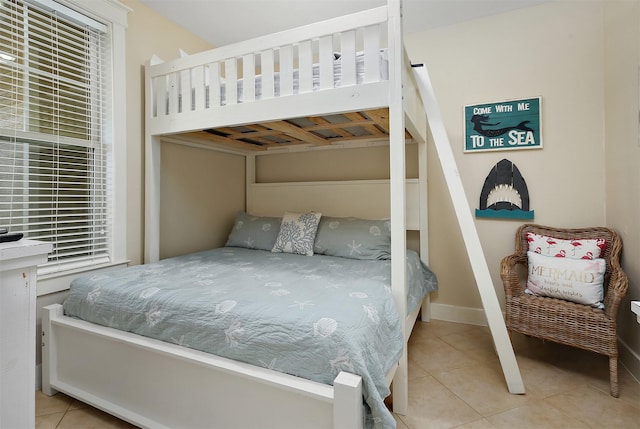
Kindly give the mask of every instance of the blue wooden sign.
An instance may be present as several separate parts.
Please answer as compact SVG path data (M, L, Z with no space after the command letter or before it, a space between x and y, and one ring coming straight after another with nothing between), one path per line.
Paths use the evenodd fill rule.
M465 142L464 152L473 152L495 150L537 149L542 147L541 122L541 97L464 106Z

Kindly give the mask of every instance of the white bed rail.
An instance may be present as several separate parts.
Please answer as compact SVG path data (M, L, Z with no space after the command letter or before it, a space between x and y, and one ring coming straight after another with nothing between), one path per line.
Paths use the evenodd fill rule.
M257 87L261 90L260 99L265 100L337 88L346 89L355 86L374 84L386 80L385 62L381 62L381 49L386 42L387 28L387 7L376 8L289 30L160 63L147 65L148 126L153 134L172 133L211 126L211 117L199 127L199 114L254 101L258 98ZM367 104L385 105L386 101L375 97L375 102L365 97L360 100ZM339 61L340 79L337 84L334 69L335 61ZM362 61L363 71L357 72L357 60ZM351 98L360 98L361 93L351 93ZM243 113L243 123L249 121L247 113ZM242 94L238 94L238 85L242 85ZM225 117L224 124L229 125L229 120ZM316 105L313 111L318 114Z
M339 373L331 386L167 343L63 316L62 305L56 304L43 308L43 392L50 395L60 391L143 428L240 428L258 427L266 429L306 428L363 429L364 421L362 401L362 378L356 375L344 372Z

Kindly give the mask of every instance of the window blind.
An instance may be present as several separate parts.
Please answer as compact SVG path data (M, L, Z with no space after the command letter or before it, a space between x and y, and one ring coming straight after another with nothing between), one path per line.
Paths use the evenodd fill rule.
M21 0L0 0L0 226L6 226L13 232L23 232L27 238L51 242L54 248L46 264L39 267L40 275L108 262L110 258L111 238L111 217L110 198L112 178L110 172L110 143L104 125L110 123L109 38L104 26L91 24L90 20L79 20L76 12L64 14L66 9L54 2L29 2Z

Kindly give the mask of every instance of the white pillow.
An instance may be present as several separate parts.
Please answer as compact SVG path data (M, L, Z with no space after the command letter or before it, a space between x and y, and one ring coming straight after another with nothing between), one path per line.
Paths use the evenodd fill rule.
M294 213L286 212L283 217L278 235L271 252L290 253L312 256L314 243L321 215L320 213Z
M600 258L591 260L549 257L528 251L528 275L526 292L532 295L552 297L600 308L604 308L603 299L604 295L603 286L606 265L605 260Z
M606 240L602 239L563 239L541 235L527 231L526 237L529 245L528 250L542 255L580 259L592 259L599 258L604 252L606 248Z

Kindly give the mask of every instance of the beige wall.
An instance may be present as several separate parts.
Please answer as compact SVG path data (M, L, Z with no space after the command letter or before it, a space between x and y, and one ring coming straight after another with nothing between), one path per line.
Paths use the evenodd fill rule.
M245 157L195 148L164 142L161 151L161 180L160 259L223 246L233 225L233 221L237 212L245 209Z
M604 224L604 167L601 161L604 155L602 117L602 69L593 64L602 64L603 33L600 6L596 4L557 2L515 12L408 36L406 42L412 62L424 62L429 70L445 121L471 209L479 207L479 195L487 173L501 159L506 158L517 164L527 183L536 222L561 227ZM535 96L542 96L542 130L544 150L490 152L463 154L462 110L464 105ZM431 248L431 264L439 275L441 286L434 302L459 307L482 308L449 198L435 153L430 151L430 214ZM476 223L498 296L503 296L498 267L501 258L513 250L513 234L521 221L478 219ZM572 162L579 153L580 165Z
M127 88L127 179L128 183L127 208L127 256L134 265L143 261L144 245L144 65L154 54L165 60L170 60L178 57L179 49L192 53L212 48L210 44L197 37L186 29L180 27L158 14L137 0L123 0L121 2L133 10L128 17L128 26L126 34Z
M309 181L386 179L390 178L389 157L389 145L376 147L289 153L278 155L258 156L256 162L256 181L266 183L286 181ZM418 178L417 144L411 144L406 147L406 170L408 178Z
M618 329L621 340L626 346L621 349L621 361L634 372L636 376L640 376L640 327L629 309L631 300L640 300L640 210L640 158L639 113L640 91L639 87L640 75L640 1L607 1L605 11L605 81L606 191L606 214L607 224L621 233L624 243L622 263L629 278L629 292L621 304ZM634 356L628 349L633 350Z
M535 222L564 227L605 224L605 200L603 104L603 29L601 4L593 2L552 2L539 6L408 36L406 42L412 63L426 63L433 82L471 209L478 208L481 189L489 170L505 157L516 164L527 183ZM543 149L473 153L464 154L462 113L464 105L536 96L542 96L542 123ZM430 198L431 264L440 278L440 289L434 301L439 304L461 307L482 308L449 198L435 153L430 152ZM513 251L515 229L523 222L510 220L477 219L476 223L498 296L504 298L498 269L501 258Z

